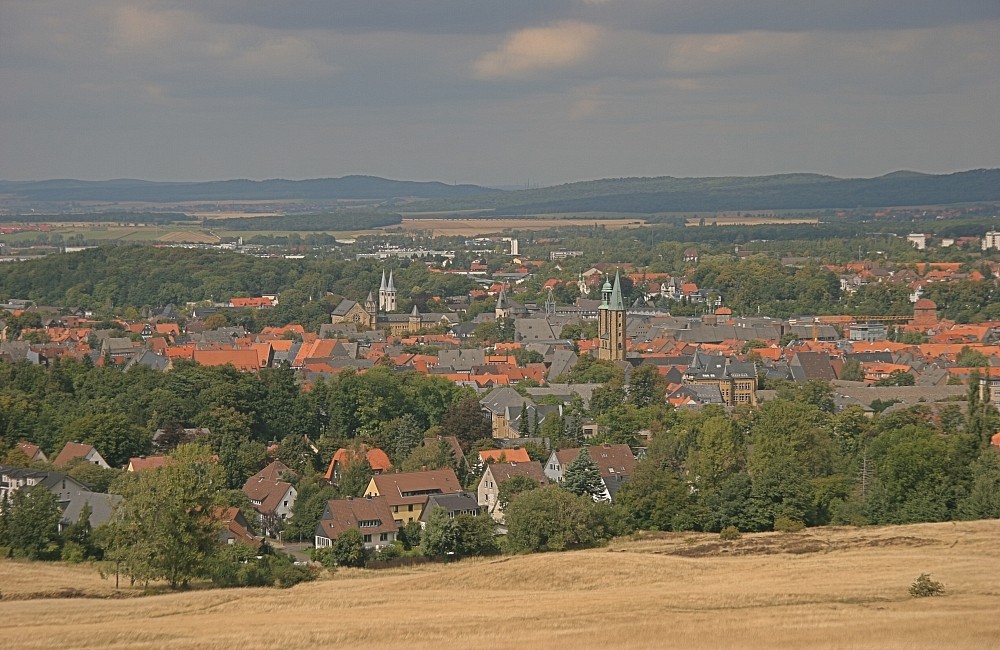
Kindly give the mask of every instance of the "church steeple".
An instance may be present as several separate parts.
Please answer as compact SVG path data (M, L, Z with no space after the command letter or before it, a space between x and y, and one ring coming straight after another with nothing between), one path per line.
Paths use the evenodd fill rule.
M381 284L379 291L379 310L385 312L394 312L397 308L397 292L394 285L393 272L390 270L387 281L385 271L383 268Z
M613 285L607 280L602 288L602 303L599 309L598 320L598 334L599 338L598 353L598 359L616 361L625 359L626 345L626 313L622 294L620 272L617 271Z

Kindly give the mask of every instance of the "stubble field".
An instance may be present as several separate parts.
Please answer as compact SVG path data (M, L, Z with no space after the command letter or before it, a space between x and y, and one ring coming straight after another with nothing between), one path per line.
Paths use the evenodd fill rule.
M37 648L435 648L773 648L777 647L856 648L1000 648L1000 625L995 621L1000 599L1000 520L893 527L812 529L795 534L751 534L732 542L721 542L717 535L671 534L616 542L604 549L473 561L380 572L348 571L288 590L210 590L126 598L107 598L113 588L84 566L61 571L42 565L0 561L0 647ZM913 599L906 590L921 572L945 584L944 597ZM74 585L94 598L46 598Z

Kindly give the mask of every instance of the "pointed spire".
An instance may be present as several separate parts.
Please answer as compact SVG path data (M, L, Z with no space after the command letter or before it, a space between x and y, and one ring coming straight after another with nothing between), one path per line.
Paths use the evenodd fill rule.
M374 299L373 292L370 290L366 299L366 303L373 303Z
M420 313L416 305L414 305L410 315L413 317L419 317Z
M506 303L507 301L505 289L502 285L497 299L496 305L496 309L504 309L507 307Z
M609 309L614 310L624 311L623 299L621 289L620 273L616 270L616 274L614 283L609 302Z
M390 291L394 291L396 290L394 284L393 275L393 271L390 270L388 281L387 289Z
M387 288L386 275L385 270L383 267L382 274L382 275L380 287L380 292L385 291Z

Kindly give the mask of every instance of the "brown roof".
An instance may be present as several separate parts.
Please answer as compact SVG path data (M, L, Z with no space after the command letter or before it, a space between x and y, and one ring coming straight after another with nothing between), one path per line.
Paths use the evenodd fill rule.
M148 457L134 457L130 459L129 466L131 471L135 472L162 467L170 459L166 456L150 456Z
M386 453L382 450L378 448L368 448L363 444L359 450L350 450L346 448L340 448L335 453L324 476L325 480L332 480L337 466L344 468L358 458L360 453L364 451L367 460L372 470L377 473L386 472L392 468L392 464Z
M547 480L545 476L540 462L536 461L528 462L494 463L488 465L487 469L493 477L494 482L498 485L515 476L526 476L539 482L540 486L547 484Z
M279 460L275 460L250 478L264 479L271 481L280 481L285 474L298 478L298 474L293 470Z
M380 496L385 497L390 505L412 504L425 502L427 495L460 492L462 487L455 473L451 468L437 470L428 470L416 472L382 474L373 476L371 480L374 484Z
M223 526L235 540L251 544L256 544L257 539L246 527L244 518L239 507L231 507L229 508L215 508L212 512L212 517L223 524Z
M334 539L347 530L356 529L365 534L394 533L398 531L390 506L389 500L384 497L376 496L367 498L329 500L318 527L323 536ZM360 526L362 522L373 525Z
M637 461L629 446L624 444L605 444L586 448L601 474L602 478L608 478L619 474L628 476L632 474ZM579 456L581 448L560 449L555 452L560 464L564 469Z
M515 462L526 463L531 461L526 449L522 448L511 448L506 449L481 450L479 454L481 462Z
M255 476L249 478L243 487L243 491L254 504L256 511L266 514L274 512L280 502L292 487L290 483L278 480L270 480ZM260 501L260 505L255 504Z
M15 446L27 456L29 460L34 460L36 456L40 452L40 448L35 444L25 441L21 441ZM44 454L41 455L44 459Z
M91 444L72 442L68 442L63 448L53 462L56 467L62 467L66 465L71 461L77 458L85 458L94 448Z

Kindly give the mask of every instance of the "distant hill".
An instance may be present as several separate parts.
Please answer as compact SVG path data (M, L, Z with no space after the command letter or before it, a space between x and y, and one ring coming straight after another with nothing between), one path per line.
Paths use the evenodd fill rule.
M483 210L496 214L525 215L551 213L596 212L656 214L666 212L705 212L747 210L820 209L943 204L1000 200L1000 169L982 169L939 175L900 171L874 178L844 179L816 174L786 174L754 177L654 178L616 178L579 182L544 188L507 191L472 185L449 185L437 182L396 181L372 176L352 176L294 181L277 179L260 181L234 180L192 183L167 183L125 179L106 181L55 180L20 182L0 181L0 192L8 201L46 203L81 201L177 203L191 201L307 200L311 201L364 200L385 202L394 211L418 211Z
M814 174L790 174L754 177L675 178L671 177L605 179L456 200L420 202L418 210L492 209L499 214L533 214L587 212L618 212L651 214L661 212L705 212L742 210L819 209L943 204L1000 200L1000 169L966 171L945 175L933 175L902 171L871 179L844 179Z
M449 185L438 182L397 181L378 177L353 175L340 178L311 179L298 181L278 179L260 181L236 180L201 182L157 182L127 179L103 181L84 181L64 179L37 181L0 181L0 194L6 194L9 198L26 202L58 202L81 201L176 203L189 201L252 200L390 200L396 198L444 199L472 196L488 196L501 191L473 185Z

